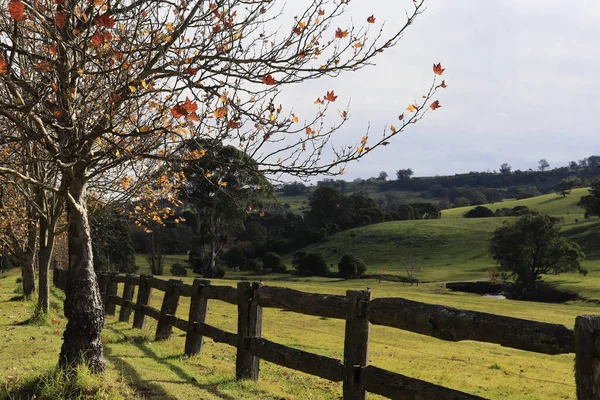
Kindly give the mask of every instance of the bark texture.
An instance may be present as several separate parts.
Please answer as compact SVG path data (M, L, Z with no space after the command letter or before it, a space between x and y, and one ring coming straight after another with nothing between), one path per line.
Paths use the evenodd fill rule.
M101 339L101 333L104 322L104 310L93 266L92 245L86 202L86 195L84 173L80 172L72 178L67 204L69 261L69 270L64 307L64 311L68 322L63 336L64 340L59 359L59 364L64 368L69 368L81 362L85 363L94 373L104 372L106 366Z
M35 262L37 238L37 224L31 221L28 228L27 247L24 253L24 258L22 266L22 275L23 293L25 297L29 297L36 291L35 276ZM32 220L35 221L35 217L32 213Z

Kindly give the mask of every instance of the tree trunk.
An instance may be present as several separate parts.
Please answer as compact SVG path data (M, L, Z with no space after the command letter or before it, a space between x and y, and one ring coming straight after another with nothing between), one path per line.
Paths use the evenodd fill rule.
M39 279L38 300L36 308L36 314L43 314L47 315L49 312L49 273L55 240L55 226L52 224L48 224L47 220L41 217L39 226L40 232L40 246L38 258L39 260Z
M69 176L68 170L62 177L67 180L69 191L67 202L68 235L69 269L65 293L64 312L68 322L63 336L64 340L59 359L59 365L64 368L71 368L81 362L85 363L92 372L99 373L104 371L106 366L101 339L101 333L104 322L104 310L93 266L92 243L86 203L86 193L85 170L76 172L74 176Z
M25 297L29 297L36 291L35 278L35 261L37 237L37 224L33 222L36 218L31 218L33 219L29 222L28 231L27 247L24 256L23 264L21 265L22 273L23 293Z

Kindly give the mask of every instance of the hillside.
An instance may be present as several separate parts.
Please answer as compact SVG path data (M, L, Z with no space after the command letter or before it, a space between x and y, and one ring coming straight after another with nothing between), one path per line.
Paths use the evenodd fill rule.
M421 271L421 279L427 281L448 281L486 278L488 268L496 264L487 254L488 241L493 231L509 218L501 217L468 219L463 217L464 213L473 207L462 207L443 211L441 220L431 220L395 221L377 224L338 233L329 237L325 243L309 246L306 250L317 251L324 255L329 263L336 265L342 254L351 253L361 257L369 266L368 273L377 273L383 269L389 274L406 275L405 266L413 258L418 258ZM584 265L591 272L585 277L569 274L549 278L571 288L579 284L583 285L582 290L596 298L600 296L592 292L600 288L600 223L598 219L584 219L583 210L575 205L580 197L587 194L587 189L574 189L572 194L564 198L551 194L520 200L509 200L498 203L485 205L493 210L497 208L523 205L547 214L563 218L563 231L566 236L578 242L582 247L587 256Z

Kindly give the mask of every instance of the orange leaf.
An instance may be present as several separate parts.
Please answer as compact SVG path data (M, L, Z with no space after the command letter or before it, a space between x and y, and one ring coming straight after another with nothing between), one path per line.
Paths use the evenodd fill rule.
M314 101L314 104L324 104L324 101L319 98L316 98L318 99Z
M446 87L447 89L447 86L445 82L445 81L444 79L440 85L439 85L440 87L445 89Z
M192 102L189 98L186 97L186 99L183 105L183 107L186 111L188 113L192 113L196 111L197 110L197 106L196 102Z
M439 64L433 64L433 72L438 75L442 75L442 74L445 70L445 69L441 67L441 63L437 63Z
M38 71L50 71L53 69L52 66L51 66L44 61L42 61L34 66L33 68Z
M55 45L51 45L48 50L50 54L55 55L57 54L57 47Z
M56 14L55 21L56 25L60 30L63 27L66 20L66 15L65 13L61 11Z
M373 23L375 22L375 18L374 15L371 15L371 16L367 18L367 22L369 23Z
M183 116L187 115L187 112L183 106L184 105L176 105L170 109L171 113L175 118L179 118Z
M97 32L92 36L91 41L92 48L93 47L97 47L102 45L104 41L104 37L101 32Z
M348 36L348 32L347 30L343 31L342 32L341 28L337 28L336 32L335 33L335 37L338 38L344 38Z
M96 19L96 21L97 25L103 27L113 28L115 24L115 21L113 17L106 13L99 16Z
M8 71L8 64L6 60L4 58L2 54L0 54L0 74L6 74Z
M381 143L382 145L387 146L390 142L389 141L385 141Z
M412 104L408 106L407 109L410 112L414 112L418 110L418 107L415 105Z
M263 211L261 211L259 215L261 216L259 217L264 217L265 216L265 212Z
M238 123L234 121L228 121L228 124L227 124L230 129L238 129L240 127L239 123Z
M305 130L307 135L315 134L314 133L314 132L312 128L308 127L307 126Z
M321 9L319 9L318 14L320 16L321 16L325 15L325 11Z
M222 106L224 107L217 108L213 113L215 117L220 119L225 117L227 113L227 108L226 106Z
M190 112L186 117L187 120L190 121L199 121L199 118L196 112Z
M274 78L269 74L262 77L262 82L267 85L274 85L276 82Z
M344 173L345 169L346 168L340 168L339 173L340 175Z
M199 69L188 66L185 72L188 74L192 75L196 75Z
M327 91L326 95L324 96L324 100L331 101L329 102L333 102L338 98L336 97L339 97L334 95L334 91L333 90L331 91Z
M437 110L436 109L441 107L441 105L440 105L438 100L434 101L434 102L430 104L430 108L433 110Z
M8 5L8 8L11 18L17 22L25 20L24 11L24 4L19 0L11 0Z
M394 125L391 125L390 128L392 132L392 133L396 133L397 130L396 129Z

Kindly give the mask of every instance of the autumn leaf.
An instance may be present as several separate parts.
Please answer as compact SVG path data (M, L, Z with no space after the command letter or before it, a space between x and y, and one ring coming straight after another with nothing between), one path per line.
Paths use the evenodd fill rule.
M262 77L262 82L267 85L274 85L276 82L274 78L269 74Z
M325 101L321 100L321 98L316 98L318 99L314 101L314 104L324 104L324 102Z
M334 91L333 90L331 91L327 91L326 95L324 96L324 100L331 101L329 102L333 102L338 98L336 97L339 97L334 95Z
M341 175L344 173L345 169L346 168L340 168L339 173Z
M25 20L24 9L24 4L19 0L11 0L8 5L8 9L11 17L14 20L18 22Z
M397 133L395 132L397 131L394 125L391 125L390 128L393 133Z
M443 80L441 84L438 86L444 89L447 88L447 83L446 85L445 80Z
M104 41L104 37L101 32L97 32L92 36L91 41L92 48L93 47L97 47L102 45Z
M183 107L188 114L190 114L196 111L198 107L197 106L196 102L192 102L189 98L186 97L186 99L183 105Z
M188 113L187 112L183 106L184 105L174 105L176 106L172 107L170 111L171 113L175 118L179 118L186 115Z
M319 9L318 14L320 16L321 16L325 15L325 11L321 9Z
M294 123L298 123L299 121L298 117L296 115L292 114L292 120Z
M408 106L407 109L410 112L414 112L418 110L418 107L416 105L412 104Z
M400 114L398 117L398 118L401 122L404 118L404 114Z
M371 16L367 18L367 22L373 24L371 23L375 23L375 19L374 15L371 15Z
M441 105L440 105L438 100L435 100L434 102L430 104L430 108L433 110L435 110L441 107Z
M265 212L263 211L261 211L259 215L261 216L259 217L264 217L265 216Z
M227 124L230 129L238 129L240 127L239 123L238 123L234 121L228 121L228 124Z
M305 130L307 135L315 134L314 133L314 132L312 128L310 127L306 127L306 129Z
M63 12L58 12L56 15L55 20L56 26L60 29L62 29L65 23L66 19L66 14Z
M190 112L186 117L187 120L189 121L193 121L198 122L200 120L199 117L196 113L197 112Z
M96 19L96 21L97 25L103 27L113 28L115 24L115 21L113 17L106 13L99 16Z
M389 141L385 141L381 143L382 145L386 146L391 143Z
M198 71L198 69L190 66L189 65L185 71L186 74L192 75L196 75Z
M227 107L225 106L223 107L217 108L213 113L216 118L220 119L225 117L227 113Z
M358 151L356 152L360 155L362 152L363 151L363 147L361 146L359 146L356 151Z
M337 29L335 33L335 37L338 38L344 38L348 36L348 31L346 30L342 31L341 28L337 28Z
M55 45L51 45L48 50L50 54L55 55L57 54L57 47Z
M4 58L2 54L0 54L0 74L6 74L8 71L8 64L6 60Z
M40 71L52 71L53 67L48 64L44 61L41 61L33 67L35 70Z
M445 69L441 67L441 63L437 63L439 64L433 64L433 72L438 75L442 75L442 74L445 70Z

